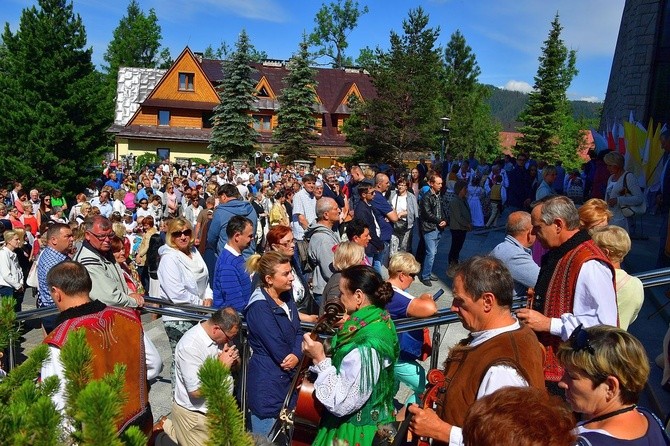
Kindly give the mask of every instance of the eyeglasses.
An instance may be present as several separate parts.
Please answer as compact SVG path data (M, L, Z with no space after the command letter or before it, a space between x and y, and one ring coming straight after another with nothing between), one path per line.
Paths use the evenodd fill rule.
M595 352L589 341L589 334L583 327L582 323L575 328L573 332L570 336L568 340L572 349L576 352L583 350L587 350L590 354L595 355Z
M218 329L226 335L227 340L231 340L235 338L238 335L231 335L219 325L216 325Z
M91 231L86 231L89 233L94 236L97 240L102 241L106 240L111 240L115 235L115 233L99 234L95 234L95 233Z
M171 236L175 238L181 237L182 236L186 236L190 238L192 234L192 230L188 229L181 231L176 231L171 233Z
M279 242L279 245L284 246L286 247L295 245L295 239L291 239L291 240L284 242Z

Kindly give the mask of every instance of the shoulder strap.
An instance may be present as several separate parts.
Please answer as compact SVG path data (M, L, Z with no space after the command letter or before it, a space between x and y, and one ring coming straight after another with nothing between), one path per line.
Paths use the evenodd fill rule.
M592 444L589 440L584 437L580 435L578 438L576 445L577 446L592 446Z

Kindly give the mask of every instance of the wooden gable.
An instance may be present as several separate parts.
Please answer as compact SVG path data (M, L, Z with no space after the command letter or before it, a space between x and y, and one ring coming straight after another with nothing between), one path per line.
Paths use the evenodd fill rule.
M262 76L255 88L256 90L256 96L259 97L272 99L276 99L276 95L273 90L266 76Z
M356 83L353 83L347 92L343 97L341 103L340 101L340 105L344 105L348 106L349 104L349 100L352 95L355 95L360 102L365 102L365 101Z
M159 100L157 99L195 102L214 103L219 103L219 98L215 89L202 69L200 63L196 60L195 56L188 47L186 47L148 97L147 100ZM192 87L189 85L189 76L192 75ZM180 77L182 77L182 83L180 86ZM185 76L187 83L183 84Z

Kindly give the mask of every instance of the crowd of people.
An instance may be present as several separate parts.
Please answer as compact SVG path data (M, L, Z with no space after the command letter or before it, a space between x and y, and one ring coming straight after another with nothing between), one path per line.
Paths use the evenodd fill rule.
M173 406L169 419L160 421L157 444L203 445L208 437L207 408L197 370L211 356L233 369L247 359L246 395L241 395L239 377L231 378L228 391L247 401L249 430L264 437L275 433L286 401L293 408L291 383L303 364L316 374L314 397L326 408L314 444L389 444L396 415L394 400L401 382L411 390L406 414L411 434L449 444L495 445L497 436L478 427L499 411L522 412L526 403L553 415L546 420L560 420L540 443L531 434L513 444L610 444L611 438L634 441L644 437L654 445L668 442L652 413L634 405L650 370L635 365L645 356L640 344L624 331L636 318L643 301L642 283L620 268L630 248L634 217L646 199L634 176L626 173L622 156L613 152L593 157L580 174L520 155L488 163L473 156L433 160L430 166L423 159L409 171L388 166L333 166L323 169L269 163L268 167L228 164L222 160L196 166L178 166L167 161L135 171L115 160L106 165L100 178L70 201L58 191L26 190L20 182L0 191L0 217L5 242L0 254L0 295L13 296L19 310L25 288L35 287L38 308L56 306L60 314L41 320L48 345L58 351L68 331L100 319L120 330L142 330L136 309L146 306L145 296L160 298L180 313L179 305L213 307L216 311L204 323L174 315L161 317L172 351ZM448 274L453 278L453 310L471 335L451 350L439 382L430 382L421 363L430 347L426 330L396 333L394 319L431 317L438 309L430 291L415 297L407 291L416 278L430 290L443 272L433 270L440 240L448 228L451 236ZM93 351L128 365L127 379L130 384L158 376L163 365L153 345L145 336L123 341L130 347L120 356L112 344L100 343ZM501 219L506 226L506 239L488 255L460 259L469 230L498 226ZM316 323L330 305L339 305L344 316L334 328L329 352L301 328L301 322ZM136 424L151 436L150 409L146 395L134 388L119 431ZM561 396L586 419L577 426L571 414L543 392ZM44 375L63 375L57 352L44 369ZM515 418L505 418L491 425L500 432L514 428ZM528 307L511 312L513 298L527 298ZM251 358L242 357L243 341L251 348ZM239 338L242 319L247 323L247 337ZM613 423L626 418L627 429ZM75 273L80 279L71 283L66 278Z

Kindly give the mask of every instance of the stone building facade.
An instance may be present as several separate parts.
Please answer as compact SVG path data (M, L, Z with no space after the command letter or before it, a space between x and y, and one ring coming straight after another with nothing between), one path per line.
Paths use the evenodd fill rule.
M626 0L623 12L604 105L601 128L605 128L608 123L626 121L632 111L634 119L647 124L652 117L655 122L670 122L670 0Z

